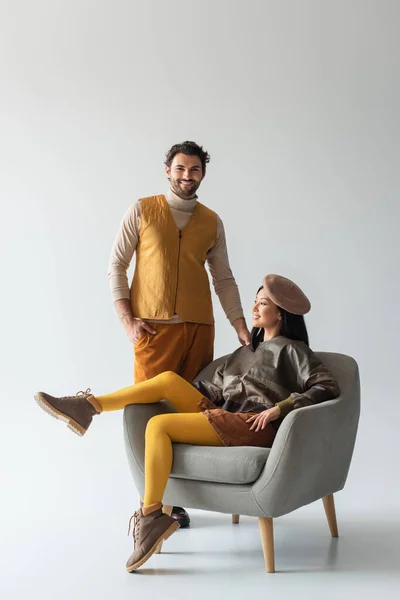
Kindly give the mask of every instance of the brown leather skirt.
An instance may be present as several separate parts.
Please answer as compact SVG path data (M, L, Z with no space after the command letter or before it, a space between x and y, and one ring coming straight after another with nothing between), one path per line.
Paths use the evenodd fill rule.
M270 423L266 425L265 429L258 431L250 430L251 423L246 423L247 419L257 413L232 413L216 407L211 401L204 397L199 403L200 408L219 437L225 446L248 446L271 447L277 432L277 427Z

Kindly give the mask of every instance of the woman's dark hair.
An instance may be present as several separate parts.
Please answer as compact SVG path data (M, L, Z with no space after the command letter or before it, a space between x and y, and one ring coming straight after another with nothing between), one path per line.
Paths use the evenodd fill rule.
M277 307L281 314L281 324L280 335L290 339L304 342L309 347L309 338L304 318L302 315L298 315L291 313L280 307ZM253 328L251 332L251 348L254 352L258 346L264 339L264 328ZM261 286L257 292L258 293L262 288Z
M201 161L203 174L206 168L206 164L208 164L210 160L210 156L208 152L204 150L202 146L199 145L192 141L187 141L174 145L166 154L165 165L170 167L175 156L180 153L191 156L198 156Z

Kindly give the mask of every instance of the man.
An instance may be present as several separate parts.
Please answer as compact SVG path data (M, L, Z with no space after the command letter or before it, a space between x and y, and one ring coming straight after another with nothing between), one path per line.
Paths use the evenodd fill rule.
M240 343L249 345L250 337L243 314L238 288L229 265L224 228L217 214L199 202L196 193L206 174L206 166L210 159L209 154L194 142L187 141L173 146L166 155L165 170L171 186L166 194L140 199L131 206L124 217L112 248L108 272L112 296L119 317L130 340L134 346L134 378L136 383L149 379L165 371L174 371L190 382L213 359L214 321L209 280L204 264L208 264L215 290L227 317L237 332ZM186 511L179 507L174 507L172 515L184 528L190 524L190 518ZM136 265L133 280L129 289L127 270L136 251Z

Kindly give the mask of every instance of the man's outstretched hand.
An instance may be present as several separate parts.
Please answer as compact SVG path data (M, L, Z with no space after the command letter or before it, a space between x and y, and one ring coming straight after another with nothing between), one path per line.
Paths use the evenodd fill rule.
M244 347L244 345L249 346L250 344L250 333L247 327L245 319L243 317L238 319L233 322L233 326L235 329L237 333L239 341Z

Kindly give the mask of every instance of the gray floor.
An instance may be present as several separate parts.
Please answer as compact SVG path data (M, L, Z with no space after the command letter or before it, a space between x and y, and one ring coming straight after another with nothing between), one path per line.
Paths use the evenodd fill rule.
M132 551L133 541L126 536L129 517L139 504L127 465L119 415L113 414L99 422L87 438L79 439L31 404L7 425L5 420L0 442L1 449L0 542L0 598L6 600L38 599L43 600L64 600L158 598L165 600L210 600L214 598L267 598L270 592L274 598L320 599L361 597L365 600L388 600L400 598L400 504L391 457L396 456L396 441L390 437L382 454L371 452L368 433L360 437L346 488L335 496L340 538L331 540L321 501L275 520L276 574L267 574L265 570L257 519L242 516L239 526L232 526L230 515L191 511L193 528L176 532L166 543L162 554L154 556L135 574L125 572L125 563ZM13 436L14 422L18 422L18 437Z
M297 598L349 598L356 594L367 598L398 598L400 590L400 554L399 550L400 524L393 514L377 520L372 514L339 514L340 539L331 540L321 505L314 505L275 521L276 565L276 574L265 573L257 522L255 518L243 517L239 526L232 526L228 515L192 511L192 529L179 531L166 542L162 554L153 556L135 575L124 572L124 564L132 549L132 538L124 538L124 519L118 514L106 517L104 511L91 511L65 515L53 513L44 523L27 512L20 517L23 525L13 538L9 538L2 564L5 569L2 579L3 598L82 599L91 597L96 599L144 597L160 597L173 600L222 597L243 598L247 595L272 592L275 598L286 598L295 594Z

